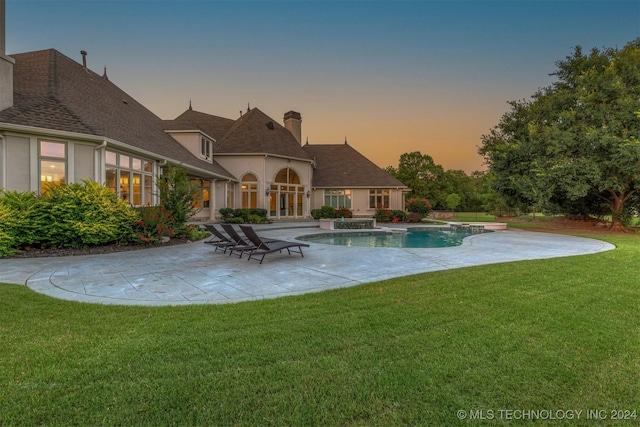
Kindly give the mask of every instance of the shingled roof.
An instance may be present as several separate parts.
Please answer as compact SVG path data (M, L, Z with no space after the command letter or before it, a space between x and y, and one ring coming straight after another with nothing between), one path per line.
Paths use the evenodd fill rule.
M103 137L156 154L160 157L205 171L213 175L233 179L233 175L216 162L210 163L199 159L164 132L164 121L158 117L106 78L93 72L53 49L11 55L15 59L14 72L14 106L0 112L0 122Z
M190 108L179 116L174 120L169 120L165 121L167 130L199 130L213 138L217 141L222 139L229 129L234 125L235 121L231 119L224 118L196 111Z
M346 143L342 144L307 144L302 147L317 163L313 175L312 187L338 188L369 187L367 188L384 187L405 188L405 185L372 162Z
M190 122L197 126L199 130L215 138L214 147L214 155L235 154L268 154L301 159L311 160L307 153L300 145L291 132L257 108L253 108L236 120L227 119L191 110L186 111L169 124L176 131L181 124L186 127L186 122Z

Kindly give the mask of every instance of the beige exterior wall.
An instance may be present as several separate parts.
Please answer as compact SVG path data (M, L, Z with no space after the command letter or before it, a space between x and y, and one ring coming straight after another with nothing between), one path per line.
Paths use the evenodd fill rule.
M32 191L31 182L31 148L30 138L9 135L5 135L5 146L6 160L3 165L7 168L2 172L6 178L6 183L4 187L6 190L23 192ZM33 166L37 169L37 164Z
M249 156L215 156L216 161L241 181L243 176L248 173L254 174L258 180L258 186L257 203L258 207L271 211L271 197L277 197L271 194L267 195L267 190L271 191L271 185L276 183L274 182L279 171L287 167L296 172L300 179L300 186L304 187L302 201L302 212L298 212L295 217L302 218L306 218L310 216L310 198L306 198L306 192L311 190L310 184L312 172L310 162L263 155L253 155ZM238 183L235 194L235 208L240 208L242 203L240 185ZM226 207L225 203L217 204L217 211L221 208ZM279 209L274 218L280 217Z
M73 166L73 175L70 174L69 182L76 182L80 183L83 180L91 179L101 183L96 175L95 166L95 158L97 155L95 145L73 144L73 162L69 162L69 166ZM68 167L70 171L72 167Z
M369 202L370 188L351 188L351 209L354 217L373 217L377 209L369 207ZM401 189L389 188L389 209L394 210L404 210L403 193ZM311 199L311 209L318 209L322 207L325 201L324 196L324 188L317 188L313 193ZM374 188L381 188L379 187L371 187Z
M4 188L6 185L6 141L4 136L0 134L0 189Z
M200 154L200 143L201 135L197 133L175 133L171 132L170 135L196 157L199 158L203 158Z
M38 153L38 144L40 140L65 142L67 149L67 159L66 182L71 183L86 180L94 180L100 182L100 178L96 172L96 158L97 154L95 144L90 145L48 137L41 138L37 135L5 135L3 158L0 162L0 177L4 181L2 187L10 191L30 191L39 192L40 176Z

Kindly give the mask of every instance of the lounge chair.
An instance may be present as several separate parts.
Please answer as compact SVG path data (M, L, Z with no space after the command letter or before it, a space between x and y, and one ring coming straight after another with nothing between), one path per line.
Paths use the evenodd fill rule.
M214 250L216 251L219 249L224 249L224 253L226 253L227 248L234 246L236 243L228 237L222 234L214 225L210 224L204 224L205 229L212 233L212 237L203 243L214 245L216 249Z
M280 252L284 249L286 249L290 255L293 247L299 249L292 252L300 253L303 258L302 247L309 247L309 245L304 243L270 239L269 241L260 237L251 226L245 225L240 225L240 228L247 237L257 248L249 253L249 261L253 258L261 255L260 260L261 265L266 255L273 252Z
M231 224L224 224L224 223L220 225L229 236L231 240L236 244L229 246L230 251L230 255L237 251L238 254L241 259L244 252L249 252L256 249L256 246L252 242L247 240L238 234Z

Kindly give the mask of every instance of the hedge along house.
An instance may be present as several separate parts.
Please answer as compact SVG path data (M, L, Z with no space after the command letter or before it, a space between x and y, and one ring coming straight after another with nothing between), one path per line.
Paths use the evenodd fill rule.
M154 179L169 165L183 165L194 185L200 187L199 219L217 220L220 208L264 208L271 218L308 218L311 210L327 203L338 208L352 203L359 216L373 215L375 209L364 203L365 197L380 197L375 204L402 210L402 185L350 147L347 151L335 149L335 145L301 145L301 115L293 111L285 113L284 127L255 107L234 120L194 111L191 107L174 120L162 120L111 82L105 71L101 76L88 68L86 53L82 51L82 65L53 49L6 56L4 39L4 0L0 1L0 189L41 193L48 185L92 180L105 184L134 207L158 204ZM351 159L351 174L343 174L345 155ZM343 192L344 197L327 197L327 191Z

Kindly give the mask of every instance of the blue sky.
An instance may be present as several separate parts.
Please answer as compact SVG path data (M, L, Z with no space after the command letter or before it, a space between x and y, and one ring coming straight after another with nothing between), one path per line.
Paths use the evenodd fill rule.
M174 118L188 108L190 99L195 110L234 119L251 104L281 122L285 111L294 110L303 114L303 138L312 143L341 143L345 141L382 167L396 166L401 153L417 151L430 155L447 169L462 169L468 172L484 168L476 150L482 134L488 133L508 108L507 101L530 97L538 88L551 85L555 62L570 54L573 47L620 47L640 36L640 0L616 1L528 0L428 1L424 0L390 1L286 1L146 0L112 1L6 0L7 54L53 48L81 63L80 49L88 52L88 67L101 74L105 65L111 80L162 118Z

